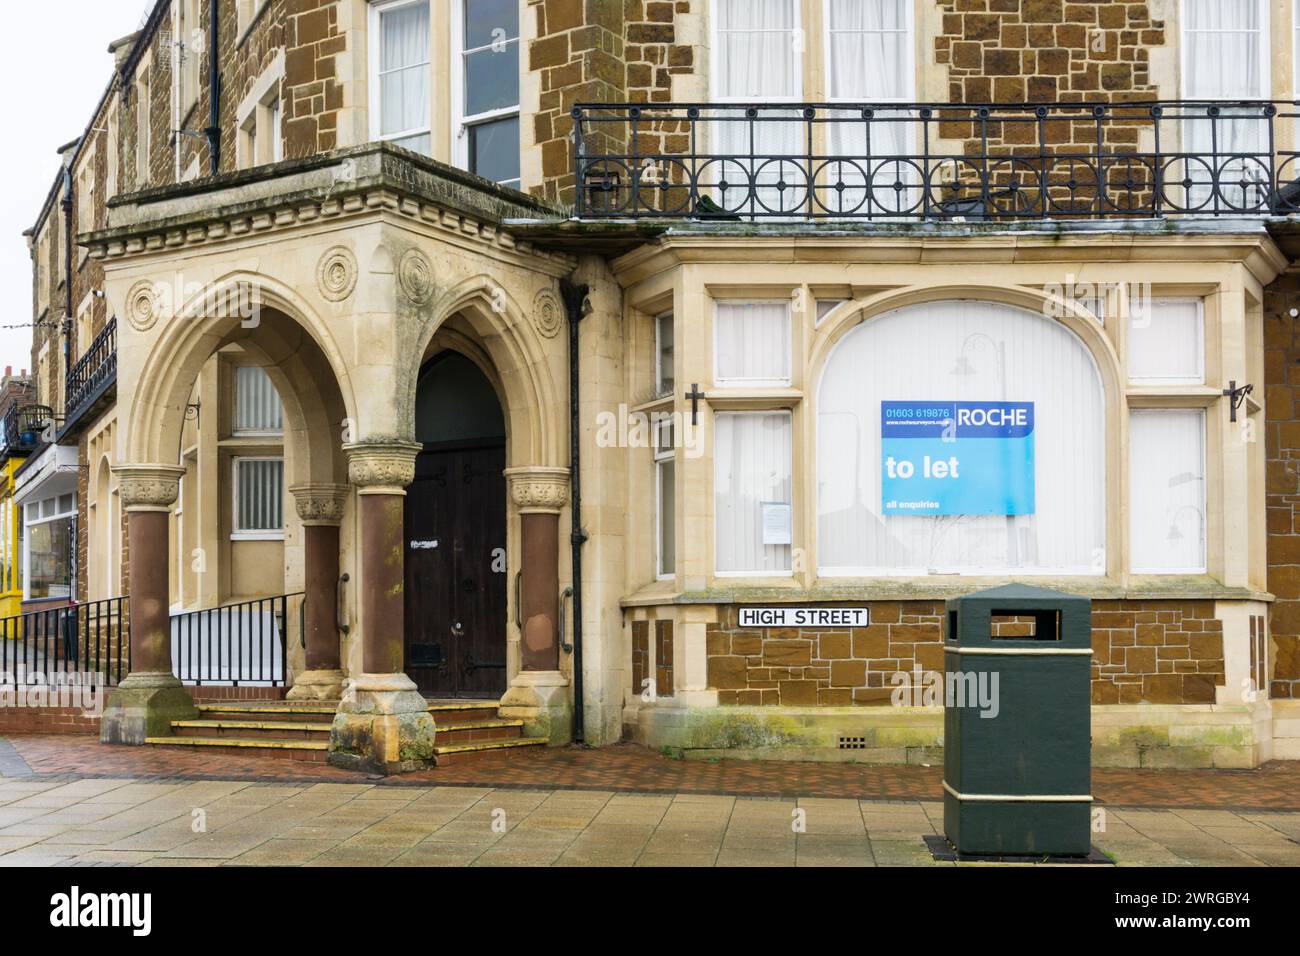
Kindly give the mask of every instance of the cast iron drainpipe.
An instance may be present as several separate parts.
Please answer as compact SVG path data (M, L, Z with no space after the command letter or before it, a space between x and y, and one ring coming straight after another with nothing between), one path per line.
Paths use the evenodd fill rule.
M209 125L204 131L208 141L210 164L210 175L217 176L220 170L221 147L220 108L221 82L219 64L219 0L209 0L210 16L207 43L209 63L209 84L210 114Z
M571 488L571 510L572 524L571 537L573 604L573 639L574 724L573 731L574 743L585 743L582 655L582 548L588 538L581 524L580 437L579 385L580 381L579 330L589 289L587 285L561 280L560 286L569 324L569 373Z

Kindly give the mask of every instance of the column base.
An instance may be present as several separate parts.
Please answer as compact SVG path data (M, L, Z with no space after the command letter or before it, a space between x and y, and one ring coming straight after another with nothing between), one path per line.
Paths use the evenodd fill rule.
M523 732L526 737L547 737L550 746L568 744L572 739L572 708L568 693L569 679L560 671L521 671L511 683L510 687L500 701L499 713L502 718L522 719L524 723Z
M148 737L170 736L172 732L171 721L193 719L199 715L189 692L171 672L154 673L130 673L108 696L101 719L101 742L108 744L143 745Z
M341 704L332 724L328 763L348 769L388 775L426 769L435 764L435 725L427 702L406 674L360 674L345 688Z
M344 674L340 669L331 670L308 670L296 676L293 685L286 695L286 700L303 701L337 701L342 699L343 693Z

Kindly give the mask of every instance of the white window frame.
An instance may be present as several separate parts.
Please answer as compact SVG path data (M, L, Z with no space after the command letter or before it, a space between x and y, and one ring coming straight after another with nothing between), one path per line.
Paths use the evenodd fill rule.
M381 19L383 14L404 7L422 4L429 6L431 0L384 0L369 3L368 20L368 30L369 34L367 79L369 91L370 139L376 142L398 141L421 135L429 136L431 149L433 144L433 121L432 116L434 108L433 70L431 48L426 51L426 78L429 85L430 114L426 118L426 126L386 135L382 134L382 115L381 78L382 48ZM433 12L430 7L429 31L431 43L435 30Z
M1124 363L1126 378L1129 385L1143 387L1155 387L1205 384L1205 306L1204 299L1197 297L1160 296L1152 298L1149 307L1153 311L1157 304L1164 302L1195 303L1197 315L1196 328L1196 350L1197 366L1194 375L1135 376L1129 372L1130 360L1133 352L1130 333L1133 319L1131 313L1128 320L1129 327L1126 331Z
M872 105L893 103L906 104L916 102L916 40L914 4L910 1L903 4L905 11L905 27L898 31L876 31L902 33L907 39L905 60L902 66L905 82L904 94L900 98L872 97ZM822 67L824 88L827 92L826 102L830 104L849 104L860 105L860 98L848 97L835 97L830 94L832 37L830 8L832 0L822 0L823 33L822 37L824 54ZM912 125L908 124L907 129L909 140L914 138Z
M262 368L254 365L234 365L230 377L230 386L232 390L232 405L234 413L231 429L231 437L269 437L282 436L284 432L283 424L284 416L283 400L280 396L272 380L268 379L279 403L281 408L281 429L242 429L237 427L239 416L239 392L238 381L241 368Z
M520 190L522 183L522 139L523 129L521 104L476 114L465 114L465 64L467 55L491 47L480 47L469 50L464 49L464 0L451 0L451 56L450 60L451 70L450 84L452 125L451 132L455 165L470 172L469 137L470 127L512 117L519 118L521 142L520 147L520 181L507 180L498 184ZM519 19L519 36L508 42L516 45L520 72L520 100L523 96L522 74L524 69L523 19L522 14Z
M1260 81L1261 87L1252 98L1267 99L1271 81L1271 58L1269 52L1269 37L1271 33L1269 7L1264 0L1252 0L1258 8L1260 19L1259 42ZM1190 99L1188 91L1189 67L1187 56L1189 45L1185 40L1190 33L1221 33L1225 31L1189 30L1187 26L1188 20L1186 13L1187 0L1179 0L1179 24L1178 33L1180 78L1179 91L1183 99Z
M285 66L285 53L281 50L255 83L236 109L236 122L238 130L237 165L242 170L279 161L283 157L282 112L275 108L283 102L281 92Z
M237 45L241 44L247 36L252 26L257 20L261 12L270 0L238 0L237 11L237 30L238 34Z
M1201 532L1203 539L1204 562L1198 567L1160 568L1147 568L1132 563L1130 547L1130 573L1137 575L1166 576L1171 575L1200 575L1208 573L1208 568L1210 549L1208 504L1209 416L1205 408L1185 407L1151 408L1144 407L1130 410L1141 412L1199 412L1201 425L1201 457L1200 498ZM1131 512L1133 495L1132 452L1130 448L1128 462L1130 473L1125 493L1128 499L1127 503ZM1130 513L1127 534L1132 535L1132 518Z
M191 38L204 29L198 25L201 17L199 0L179 0L174 7L174 35L173 39L174 63L173 71L178 123L182 122L200 98L200 54L192 48Z
M731 389L762 388L789 388L793 381L793 360L794 332L793 309L789 299L771 299L759 298L731 299L723 298L714 300L713 317L713 375L715 387ZM723 305L736 306L760 304L768 305L781 302L786 308L787 341L785 373L783 378L726 378L721 375L719 367L719 307Z
M672 464L674 471L674 485L676 478L676 420L670 413L656 422L652 415L653 428L652 451L654 466L655 496L655 578L660 581L676 579L676 556L674 547L673 562L673 571L664 571L663 526L662 473L666 464ZM671 440L666 448L660 443L661 429L667 427ZM674 490L674 512L671 516L675 527L677 504L677 497Z
M798 81L798 88L792 95L781 97L765 97L765 103L799 103L803 101L805 57L807 52L807 39L803 21L803 0L788 0L794 6L794 33L803 38L795 53L795 75ZM752 98L737 96L724 96L719 93L720 85L718 67L721 57L717 55L709 56L709 101L718 104L735 104L752 105ZM710 48L715 51L721 50L718 16L709 15L709 32Z
M738 578L761 579L794 578L795 553L799 546L794 521L797 509L795 490L795 434L793 409L785 407L720 411L715 414L715 421L719 416L768 415L783 415L788 423L789 446L788 450L791 520L791 545L785 546L790 548L791 568L784 570L755 570L723 571L718 568L719 542L720 528L716 511L716 503L718 494L717 481L716 444L714 450L715 460L712 477L711 497L714 554L713 559L713 575L718 578ZM716 437L716 426L713 431Z
M23 601L32 600L30 593L31 581L30 565L31 541L31 529L40 525L71 518L73 525L73 554L69 588L76 588L76 570L75 563L77 503L74 491L21 502L19 517L23 525L22 550L22 574L23 578L22 597ZM43 515L33 520L28 520L28 506L36 505L39 514L43 502L52 500L56 502L54 513L48 516ZM72 504L69 510L58 510L58 498L71 496ZM61 598L39 598L35 600L61 600ZM75 598L75 593L69 596Z
M151 109L153 78L152 63L143 63L137 68L134 94L136 98L135 106L136 118L136 187L141 189L149 186L150 172L150 159L152 151Z
M231 462L232 508L230 541L284 540L285 532L283 525L287 517L282 499L281 505L282 527L278 530L243 530L238 527L239 517L239 472L241 463L259 461L276 461L284 464L284 455L241 455L232 457ZM281 493L283 498L285 490L282 484Z
M675 326L673 336L673 366L671 370L673 375L671 387L664 389L664 379L662 337L662 324L666 319L671 327L674 322L674 313L670 310L656 315L654 319L655 380L655 397L665 397L672 394L676 388L675 361L677 345Z

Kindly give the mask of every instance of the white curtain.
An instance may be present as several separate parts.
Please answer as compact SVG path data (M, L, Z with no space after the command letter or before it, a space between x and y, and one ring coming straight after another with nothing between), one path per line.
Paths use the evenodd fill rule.
M787 412L763 412L759 413L718 413L714 418L716 560L718 572L724 574L782 574L791 570L791 546L787 544L764 544L764 523L768 505L791 503L791 415Z
M716 354L715 385L782 385L790 382L791 326L791 305L786 299L767 302L718 302L716 308Z
M1130 548L1132 569L1136 572L1204 572L1206 568L1205 519L1205 412L1200 409L1139 409L1130 414Z
M1126 343L1128 376L1131 383L1198 384L1204 381L1203 348L1203 315L1200 299L1155 299L1145 303L1133 302Z
M757 105L796 100L801 96L803 36L799 27L797 0L714 0L710 11L715 18L715 58L713 100ZM746 119L743 109L714 111L719 120L712 124L713 155L735 157L711 163L701 180L714 187L714 199L725 208L744 213L793 213L803 208L807 190L797 162L803 151L803 125L799 122L784 122L781 117L798 117L798 111L761 111L757 120ZM760 186L751 197L746 190L751 179Z
M256 366L239 366L236 370L236 411L235 432L254 432L281 431L283 427L283 408L279 395L265 370Z
M431 153L430 121L429 5L422 1L380 12L380 58L381 136L388 137L403 133L413 134L393 141L398 145L426 154Z
M934 572L1103 574L1105 494L1104 398L1099 373L1087 348L1062 324L1028 311L986 302L951 301L907 307L874 319L853 330L838 344L826 367L819 390L817 428L818 562L824 576L919 575ZM922 401L1014 401L1035 403L1035 514L1018 516L883 515L881 485L881 402Z
M904 212L920 202L918 170L901 159L912 154L913 132L906 113L879 108L884 103L912 100L911 50L912 38L907 7L910 0L825 0L829 42L827 53L828 92L831 101L861 104L858 109L833 111L832 118L841 121L827 124L827 154L836 160L828 169L821 194L830 211L883 214ZM871 121L861 119L861 106L871 106L876 111ZM868 178L874 183L869 207L865 193ZM847 188L834 192L835 183L842 182ZM894 189L894 182L905 184L902 190Z
M284 530L284 466L283 459L236 459L237 508L235 532L278 532Z
M1186 0L1182 6L1183 94L1187 100L1254 100L1267 98L1267 66L1261 55L1261 37L1267 21L1262 0ZM1189 107L1193 115L1184 119L1185 176L1196 184L1188 191L1187 203L1207 212L1215 210L1210 178L1216 171L1220 181L1220 209L1226 201L1235 206L1249 206L1266 198L1267 187L1252 185L1243 190L1239 181L1267 180L1267 122L1260 118L1210 119L1203 108ZM1230 153L1257 156L1260 162L1228 158ZM1243 113L1225 109L1223 116Z

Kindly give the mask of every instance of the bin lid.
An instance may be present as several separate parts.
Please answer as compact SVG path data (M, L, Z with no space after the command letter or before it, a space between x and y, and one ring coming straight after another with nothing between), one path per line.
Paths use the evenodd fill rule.
M946 635L946 646L998 648L1000 653L1014 653L1016 648L1046 650L1048 646L1081 651L1091 648L1091 598L1017 583L985 590L947 600L947 609L950 615L949 629ZM1016 626L994 628L994 616L1035 618L1033 636L1018 633Z

